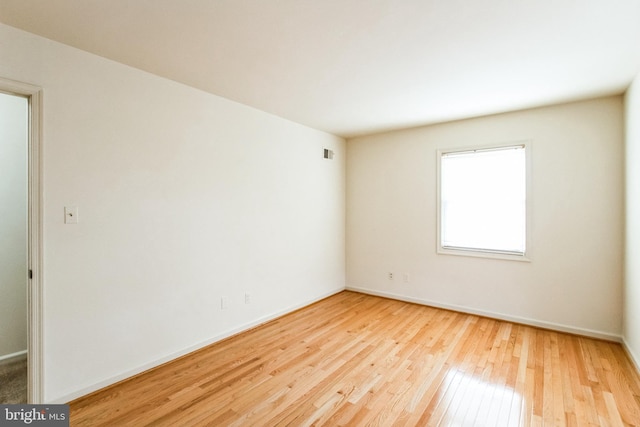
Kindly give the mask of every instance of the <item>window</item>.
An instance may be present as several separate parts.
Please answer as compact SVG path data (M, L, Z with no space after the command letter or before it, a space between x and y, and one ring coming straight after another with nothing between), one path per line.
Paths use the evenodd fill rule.
M443 253L496 257L514 259L525 259L527 251L527 151L524 144L455 151L439 151L439 179L438 252Z

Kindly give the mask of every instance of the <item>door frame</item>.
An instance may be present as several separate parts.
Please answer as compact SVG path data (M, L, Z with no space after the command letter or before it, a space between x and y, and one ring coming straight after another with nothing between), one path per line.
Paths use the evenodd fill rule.
M43 302L42 279L42 230L42 172L41 151L42 127L42 88L29 84L7 79L0 78L0 91L12 95L22 96L28 98L28 235L27 239L28 251L28 284L27 288L28 338L27 367L28 373L28 403L35 404L43 403Z

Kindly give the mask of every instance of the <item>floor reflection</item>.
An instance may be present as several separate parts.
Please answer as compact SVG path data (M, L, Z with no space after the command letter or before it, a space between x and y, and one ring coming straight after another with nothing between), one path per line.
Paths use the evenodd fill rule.
M440 401L434 414L435 420L439 420L437 425L448 426L506 426L513 427L525 425L525 406L523 397L511 387L492 383L481 378L470 375L456 369L449 369L440 388Z

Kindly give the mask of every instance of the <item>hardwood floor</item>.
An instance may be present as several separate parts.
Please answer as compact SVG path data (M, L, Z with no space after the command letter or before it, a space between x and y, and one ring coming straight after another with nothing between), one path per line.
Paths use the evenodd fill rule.
M320 302L71 403L71 426L209 425L214 426L305 426L310 425L455 426L606 426L640 425L640 377L618 344L350 292L343 292Z

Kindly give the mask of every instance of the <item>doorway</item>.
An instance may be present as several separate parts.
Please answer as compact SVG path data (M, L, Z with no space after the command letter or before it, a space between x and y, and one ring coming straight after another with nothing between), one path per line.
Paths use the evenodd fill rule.
M0 93L0 266L0 296L0 382L0 403L11 404L27 403L27 381L28 315L27 302L28 280L28 177L28 97Z
M40 137L41 97L40 87L0 78L0 266L0 289L2 297L0 303L0 373L5 390L0 390L1 403L43 403L42 376L42 348L41 235Z

